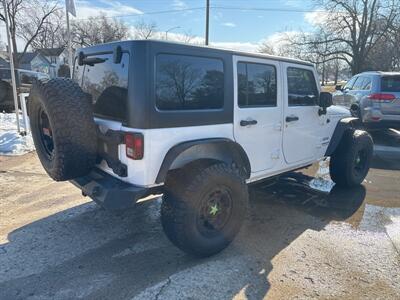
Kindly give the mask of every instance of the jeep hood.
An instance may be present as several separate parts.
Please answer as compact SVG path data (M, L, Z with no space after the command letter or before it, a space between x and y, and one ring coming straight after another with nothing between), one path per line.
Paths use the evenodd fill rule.
M351 114L348 108L347 108L343 106L333 105L328 108L327 109L327 114L331 116L341 116L346 117L351 116Z

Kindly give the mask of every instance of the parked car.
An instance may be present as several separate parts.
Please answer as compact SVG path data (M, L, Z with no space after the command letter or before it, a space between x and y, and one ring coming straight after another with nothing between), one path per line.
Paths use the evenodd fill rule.
M124 209L134 205L138 200L153 194L163 194L161 209L161 222L167 236L177 247L193 255L208 256L223 250L236 236L246 215L248 196L247 184L307 166L329 156L331 178L340 186L352 186L360 184L368 173L373 149L372 139L367 132L356 130L358 120L351 117L348 109L332 106L332 94L320 92L317 73L313 64L298 60L166 42L145 40L110 43L77 50L73 79L57 78L45 82L39 81L32 86L29 104L31 130L39 159L49 175L56 181L69 180L97 203L109 209Z
M0 68L0 112L4 111L8 113L15 109L13 94L11 83L11 70L8 68ZM15 69L15 74L17 89L17 93L29 93L32 83L34 79L49 79L49 76L47 74L43 73L20 69Z
M373 128L389 127L400 128L400 72L380 72L365 72L356 75L349 80L343 88L339 86L333 96L333 103L339 105L343 105L349 108L352 115L360 119L366 127Z

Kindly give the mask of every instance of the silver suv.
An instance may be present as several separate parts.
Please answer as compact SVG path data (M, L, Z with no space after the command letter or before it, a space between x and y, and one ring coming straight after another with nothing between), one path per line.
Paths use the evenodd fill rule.
M337 91L333 95L333 100L334 104L346 106L351 112L353 116L360 118L366 127L389 127L400 128L400 72L384 72L377 71L373 72L366 72L358 74L351 78L344 87L336 86Z

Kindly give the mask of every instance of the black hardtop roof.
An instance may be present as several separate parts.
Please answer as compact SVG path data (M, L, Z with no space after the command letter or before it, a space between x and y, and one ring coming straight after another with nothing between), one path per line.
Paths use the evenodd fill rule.
M136 44L142 43L153 44L165 45L174 46L181 50L184 48L201 50L205 52L205 53L209 50L211 50L223 53L229 53L233 55L245 56L250 57L257 58L261 58L292 63L305 65L310 66L315 66L311 63L306 61L284 57L264 54L262 53L258 53L239 51L228 49L218 48L210 46L196 45L189 44L176 42L157 40L129 40L125 41L121 41L113 42L92 46L85 48L78 49L77 52L78 54L81 50L86 54L95 54L101 52L107 51L111 51L118 45L124 48L130 48Z

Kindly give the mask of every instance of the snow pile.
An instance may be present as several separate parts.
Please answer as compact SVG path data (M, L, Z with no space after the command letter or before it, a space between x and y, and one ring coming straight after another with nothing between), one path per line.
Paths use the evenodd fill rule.
M21 136L17 131L16 121L16 117L15 113L0 113L0 155L22 155L26 153L34 150L34 146L32 138L30 134L26 136ZM22 114L19 118L21 128L23 128Z
M324 192L328 192L329 193L331 191L335 184L330 178L329 171L329 159L324 159L326 160L321 160L319 163L319 168L315 176L315 178L310 181L309 186L314 189Z

